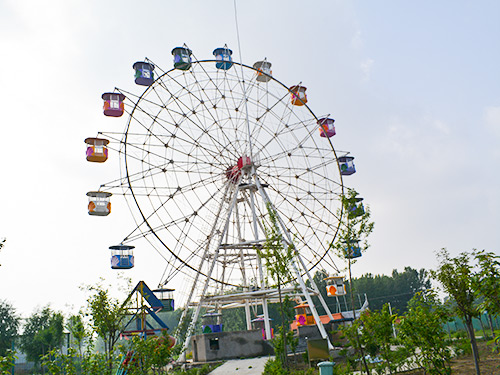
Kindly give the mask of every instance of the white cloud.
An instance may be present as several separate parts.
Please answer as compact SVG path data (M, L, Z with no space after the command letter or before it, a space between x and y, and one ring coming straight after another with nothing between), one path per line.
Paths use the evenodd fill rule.
M365 79L369 79L372 69L374 62L374 60L370 58L367 59L360 63L360 67L365 77Z

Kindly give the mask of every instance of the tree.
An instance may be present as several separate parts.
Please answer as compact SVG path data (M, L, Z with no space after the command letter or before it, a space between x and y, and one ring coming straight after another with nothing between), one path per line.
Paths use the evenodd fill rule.
M76 344L78 348L79 357L82 358L83 356L82 350L82 346L88 336L81 315L77 314L78 315L72 315L68 320L66 327L70 333L73 340Z
M38 364L41 357L53 349L61 347L63 338L63 326L64 318L60 312L55 312L47 305L44 309L36 311L27 319L21 339L21 349L27 354L27 359Z
M451 374L451 369L450 365L451 353L449 348L450 344L446 337L446 332L443 325L449 320L448 310L438 301L435 290L427 290L426 291L417 293L410 301L408 305L409 308L405 316L399 317L399 322L398 326L399 338L403 346L407 349L418 365L431 375Z
M123 321L127 314L127 309L116 299L111 297L108 289L105 289L100 283L95 286L90 286L89 289L93 294L88 298L87 302L93 329L104 342L106 356L108 363L109 371L111 374L113 363L113 356L115 344L119 337Z
M481 310L489 313L493 315L500 315L500 267L499 256L496 256L494 253L482 251L474 251L473 256L477 262L478 270L473 279L473 284L477 297L482 297L483 299L480 306Z
M13 340L17 337L20 320L19 316L16 313L15 308L11 304L6 301L1 300L0 303L0 356L6 356L7 350L11 349Z
M150 370L155 374L161 374L165 372L161 369L164 367L171 361L171 351L169 347L169 338L166 331L162 331L162 336L150 336L145 339L141 337L135 336L132 339L127 348L122 346L122 351L125 356L122 366L126 371L127 375L139 375L148 374Z
M357 197L358 193L353 189L348 189L347 195L341 196L342 204L342 209L338 213L339 217L344 217L345 219L341 224L337 240L329 246L336 251L338 256L344 259L347 259L349 276L349 291L351 299L351 305L354 319L356 319L356 314L353 299L353 293L354 293L352 281L351 266L355 261L355 257L359 256L362 252L366 251L369 246L367 239L374 227L374 223L370 221L370 210L368 206L365 209L361 203L362 198ZM363 347L359 344L359 350L361 351L363 363L367 374L370 374L363 352ZM355 254L359 251L359 255Z
M407 309L407 304L415 294L430 288L431 284L427 271L424 269L417 270L410 267L405 267L403 272L394 269L391 276L366 274L358 278L353 279L354 289L367 294L370 304L370 310L380 310L384 304L389 302L392 308L400 313L404 313Z
M400 350L391 350L391 346L396 344L393 332L393 322L395 315L391 314L390 310L387 304L379 311L366 311L361 314L360 319L362 325L361 334L361 341L367 352L370 356L374 357L378 355L383 359L379 362L374 362L378 373L384 373L388 370L389 374L393 374L396 370L405 356L400 356Z
M262 249L257 249L257 254L265 263L266 270L270 279L276 283L278 290L280 308L281 326L280 335L277 335L283 340L283 352L279 354L277 349L276 354L283 365L287 368L287 349L286 338L287 338L285 324L285 315L281 290L283 284L287 282L293 278L292 274L289 268L290 263L294 255L294 251L293 244L286 244L279 228L278 217L276 212L270 203L266 203L271 223L270 227L265 226L266 238Z
M439 264L437 270L432 270L431 275L434 279L438 280L442 286L444 291L447 293L454 303L453 307L455 311L464 321L469 337L472 349L476 372L477 375L480 375L479 360L479 354L472 319L479 315L479 309L475 302L475 292L473 286L473 273L470 264L470 256L466 251L460 254L456 257L452 258L447 250L443 248L437 253Z

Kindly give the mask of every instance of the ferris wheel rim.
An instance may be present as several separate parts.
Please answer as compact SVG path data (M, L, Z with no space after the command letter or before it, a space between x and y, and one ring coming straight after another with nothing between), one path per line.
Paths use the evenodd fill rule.
M181 263L193 271L206 277L207 275L199 269L197 269L187 262L174 251L170 247L158 234L154 226L151 225L140 204L137 198L131 178L131 173L129 169L128 153L127 152L129 132L135 113L139 105L153 89L156 83L163 80L165 76L171 78L170 74L178 69L172 68L157 77L151 85L145 89L135 102L133 108L130 113L123 139L124 147L124 161L127 184L127 187L144 224L165 249ZM316 268L324 259L328 254L326 250L308 269L303 272L303 274ZM234 68L247 69L257 72L260 71L252 66L238 62L233 61ZM219 60L210 59L202 60L192 61L192 65L198 65L203 66L204 63L217 63ZM344 185L342 175L337 161L338 174L339 178L340 194L344 195ZM269 75L270 79L278 84L289 93L291 93L290 89L284 84L273 76ZM338 160L337 153L330 138L326 138L335 159ZM318 118L307 104L303 102L303 105L307 110L314 120L318 121ZM237 286L237 285L220 280L210 276L213 281L230 286ZM338 234L340 225L335 225L335 232L332 237L333 242ZM344 213L342 206L340 206L341 210L338 220L341 221ZM188 95L193 95L189 87L182 87L187 90Z

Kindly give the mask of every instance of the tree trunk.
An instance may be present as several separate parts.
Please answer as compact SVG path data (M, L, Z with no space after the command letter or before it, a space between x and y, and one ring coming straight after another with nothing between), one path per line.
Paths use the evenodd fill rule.
M483 333L484 338L488 340L489 338L489 337L486 332L484 325L482 321L481 315L478 316L478 317Z
M472 321L472 317L466 317L465 319L467 330L468 331L471 344L474 361L476 371L476 375L480 375L479 358L479 354L473 326Z
M354 304L353 293L352 281L351 268L351 260L352 259L348 258L349 281L350 297L351 301L351 305L353 316L353 323L356 319L356 313ZM370 375L371 373L368 367L364 353L363 349L362 344L359 339L359 335L357 332L357 337L361 356L363 365L365 369L367 375Z
M280 306L280 312L282 324L281 324L283 340L283 351L284 349L283 356L283 364L286 370L287 368L288 370L287 351L287 344L285 326L284 315L282 298L280 278L278 276L278 287Z

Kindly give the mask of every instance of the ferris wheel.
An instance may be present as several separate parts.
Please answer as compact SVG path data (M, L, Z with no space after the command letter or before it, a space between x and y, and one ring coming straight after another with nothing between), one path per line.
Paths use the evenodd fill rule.
M306 88L300 83L290 87L284 85L272 76L271 63L265 60L250 66L231 60L232 51L225 47L214 50L215 59L195 61L186 46L173 49L174 68L163 72L149 60L135 63L136 83L146 88L139 96L121 89L104 94L105 112L108 116L121 116L125 111L130 115L124 133L99 133L98 137L86 139L91 151L86 153L89 161L104 162L107 157L107 148L119 151L121 178L102 185L98 191L88 193L95 215L108 215L111 211L109 200L112 191L122 193L129 203L136 225L118 246L111 246L112 251L120 251L113 268L132 268L131 242L144 237L165 261L165 270L161 276L160 288L179 277L186 286L186 306L198 306L191 325L195 324L201 307L246 306L248 315L253 292L256 299L270 301L276 299L257 251L265 244L267 230L273 225L271 216L276 217L285 245L293 246L295 255L291 265L294 277L289 283L301 287L289 287L289 293L298 293L312 305L310 289L305 286L304 279L312 280L311 273L315 268L328 266L338 271L328 249L340 226L343 188L342 175L346 175L345 155L337 157L330 138L335 132L332 119L325 117L318 119L307 105ZM122 267L120 260L128 261Z

